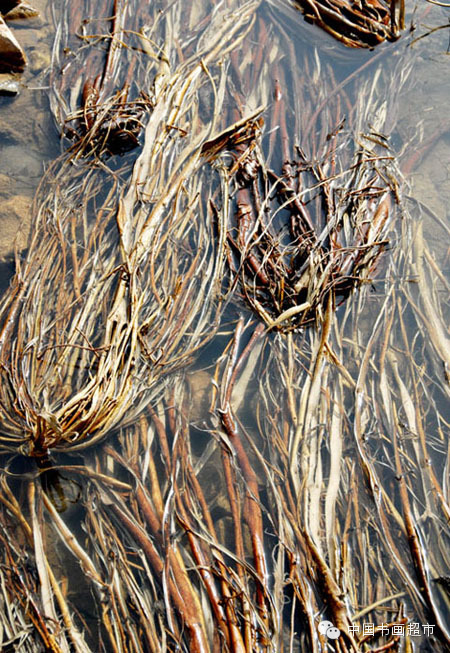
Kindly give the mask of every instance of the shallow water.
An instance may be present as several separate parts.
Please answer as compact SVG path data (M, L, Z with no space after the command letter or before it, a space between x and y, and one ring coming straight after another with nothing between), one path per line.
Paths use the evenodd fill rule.
M36 189L42 177L45 165L55 157L59 150L59 138L49 111L47 71L51 61L51 51L54 34L53 22L51 16L51 5L56 8L57 3L49 3L44 0L35 0L34 7L40 12L40 16L35 19L12 21L8 24L26 52L28 63L23 73L16 76L20 81L20 93L14 97L0 96L0 196L1 200L0 215L0 264L2 273L0 283L3 290L6 286L10 272L15 240L18 235L18 250L22 250L26 246L30 225L31 202Z
M423 219L425 240L430 244L438 269L448 278L449 264L448 239L441 223L449 226L450 186L450 138L448 112L448 28L437 31L415 43L410 42L434 26L446 24L449 11L433 6L426 18L417 23L414 37L405 37L395 44L388 44L373 52L350 52L312 26L305 26L300 14L274 5L269 11L280 11L280 23L283 27L277 33L277 70L272 74L265 73L256 83L266 87L263 95L274 99L278 91L292 99L293 69L285 60L298 62L299 71L306 60L310 66L309 77L326 84L331 70L337 84L367 64L346 86L349 102L348 113L352 115L351 101L358 97L358 89L369 83L381 63L390 71L410 60L404 54L409 47L413 54L410 76L398 96L388 86L386 115L383 124L399 154L411 188L406 193L418 203L410 202L412 221ZM60 141L48 108L44 69L48 65L53 32L47 5L42 1L43 22L40 26L14 27L19 39L30 53L31 68L24 75L25 88L17 99L0 99L0 184L0 195L4 204L13 199L23 214L11 218L10 212L1 216L2 287L5 288L13 270L12 255L14 234L20 221L28 224L30 202L41 176L42 168L59 153ZM391 494L397 510L401 513L401 504L397 494L398 480L392 472L392 457L380 434L368 419L364 435L368 450L376 452L380 468L379 472ZM193 419L199 432L193 437L195 454L200 457L210 435L205 429L201 413L207 418L208 403L203 394L207 382L202 375L192 374ZM445 446L448 435L445 424L431 418L427 424L435 430L429 433L432 463L446 488ZM384 299L383 280L374 280L375 291L362 306L358 330L368 335ZM302 102L315 103L314 93L305 90L304 95L293 98L292 122L289 126L300 146L313 149L313 138L303 138L297 122L302 113ZM220 486L215 462L204 474L204 482L214 500L218 526L225 524L225 541L232 537L226 530L229 523L221 517ZM283 162L282 143L270 134L278 125L272 125L270 110L266 118L265 151L272 156L271 164L275 169ZM432 397L444 415L444 398L433 374L433 360L421 359L422 351L417 351L419 373L428 374L437 388ZM205 350L198 366L210 364L222 354L228 337L222 335ZM240 408L239 415L251 433L257 437L258 427L254 413L253 397ZM352 360L353 332L349 327L341 354L335 341L337 357L341 356L350 371L361 362ZM251 62L244 92L249 112L258 105L258 93L254 93ZM85 512L75 505L67 513L67 521L80 537L85 537L72 520L85 518ZM318 423L311 432L311 446L302 443L302 454L315 456L315 439L322 426ZM405 311L404 320L413 352L415 347L414 317ZM345 463L349 465L358 455L355 445L346 442L344 453ZM417 434L408 431L408 413L397 416L404 423L403 436L405 441L417 439ZM251 397L256 393L257 381L251 369L249 379L242 385ZM367 513L376 511L368 496L360 502ZM435 599L445 617L446 603L444 593ZM363 547L355 528L351 543ZM282 73L285 77L285 89L276 86ZM340 309L339 318L345 324L346 305ZM421 650L430 650L426 638L421 638ZM350 423L355 417L351 408L345 418ZM407 609L414 614L414 606L405 599ZM359 302L359 295L355 293L348 302ZM264 5L260 15L267 16L269 9ZM18 249L24 253L26 247L24 239ZM364 115L362 106L353 118ZM328 455L327 446L322 446L324 459ZM428 134L432 137L430 147L426 149ZM399 341L402 327L396 323ZM321 66L313 73L318 58ZM305 347L313 346L305 337ZM431 515L424 514L424 525ZM318 57L313 53L317 45Z
M407 25L414 25L413 36L402 40L397 44L388 44L373 52L361 51L349 51L315 27L304 24L300 13L283 6L278 10L287 35L299 52L310 51L317 47L325 65L333 65L337 81L346 77L365 63L379 56L382 48L389 48L397 57L404 48L409 48L415 58L410 82L399 97L391 98L393 104L390 129L397 150L403 154L402 161L407 167L412 196L428 205L444 221L448 220L450 189L449 173L450 141L447 111L448 95L448 56L449 40L445 8L429 6L425 18L418 20L419 10L407 17ZM25 204L20 211L27 226L30 202L45 167L60 151L60 138L49 111L47 71L50 65L54 31L51 11L56 12L58 4L53 2L51 8L45 0L35 0L34 5L41 15L37 20L11 22L11 27L27 53L29 63L21 77L21 92L16 98L0 97L0 192L3 200L18 196ZM1 213L2 235L0 245L0 256L3 260L11 254L13 241L20 224L19 214L13 216ZM403 153L402 145L415 137L425 152L410 169L410 160L415 154L410 147ZM427 237L434 238L436 233L432 220L424 216ZM358 76L363 80L370 72L371 66ZM285 40L287 56L291 56L292 50ZM301 29L301 38L294 36ZM274 77L268 82L274 86ZM269 10L262 8L263 15Z

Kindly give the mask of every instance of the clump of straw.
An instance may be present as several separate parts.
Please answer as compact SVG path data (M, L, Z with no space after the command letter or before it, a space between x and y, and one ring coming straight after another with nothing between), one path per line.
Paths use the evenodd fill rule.
M238 187L229 206L228 258L232 273L239 281L239 288L248 303L270 329L290 330L322 320L329 297L336 306L357 287L371 280L377 260L388 242L388 235L398 194L394 162L386 141L381 135L374 134L359 138L359 148L347 170L336 170L334 162L335 149L341 145L337 140L320 161L308 161L299 149L296 158L285 161L281 175L267 167L253 140L236 156L238 163L233 165ZM345 147L351 147L347 137ZM327 167L332 173L324 173Z
M387 40L396 40L404 28L404 15L405 11L404 0L395 0L391 2L384 0L377 0L362 4L353 3L348 0L341 0L337 2L328 0L295 0L294 4L302 11L307 21L316 24L342 43L351 48L371 48Z
M124 420L132 421L163 385L168 373L185 364L199 347L214 333L219 305L216 300L222 274L223 242L214 245L212 219L208 199L211 189L209 168L202 156L202 146L219 128L224 95L225 69L213 65L245 32L255 6L250 3L237 12L217 12L207 24L196 50L173 70L170 56L145 54L154 78L147 91L152 98L152 111L147 114L142 149L135 162L96 159L92 162L80 159L80 150L66 154L47 174L36 202L33 235L25 262L21 264L0 311L0 449L42 456L51 448L71 448L72 452L98 440ZM169 31L174 16L168 13L166 27ZM87 136L83 141L89 149L93 143Z

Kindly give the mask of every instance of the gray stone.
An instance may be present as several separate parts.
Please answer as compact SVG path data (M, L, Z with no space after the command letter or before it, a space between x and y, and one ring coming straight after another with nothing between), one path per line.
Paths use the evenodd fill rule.
M26 64L26 59L25 54L19 43L1 17L0 18L0 72L5 72L18 71L22 70Z
M39 179L42 174L42 161L38 153L28 146L13 144L2 145L2 166L4 171L14 177L28 179Z
M20 90L20 83L18 79L14 75L10 74L0 74L0 95L7 96L14 96L18 94Z
M1 233L0 244L0 260L5 258L13 252L15 245L20 251L26 247L30 230L31 222L31 213L32 199L24 195L14 195L8 199L0 201L0 229Z
M14 178L0 172L0 199L7 199L10 195L14 193L14 190L16 185L16 181Z
M39 17L39 12L32 7L28 2L19 2L15 7L6 13L4 15L5 20L12 20L29 19Z

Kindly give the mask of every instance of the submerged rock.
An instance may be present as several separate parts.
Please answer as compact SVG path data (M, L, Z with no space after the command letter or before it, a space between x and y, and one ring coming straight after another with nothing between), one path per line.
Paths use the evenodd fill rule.
M19 179L25 184L33 186L38 179L30 179L30 175L36 175L41 176L42 172L41 164L37 169L37 162L55 156L59 151L59 143L48 109L48 101L43 91L30 89L22 93L22 81L19 75L18 80L21 86L21 92L13 98L0 98L0 133L1 137L0 156L0 173L15 175ZM30 161L32 169L24 170ZM17 145L17 149L10 148Z
M51 61L51 57L50 52L39 45L33 49L27 50L28 57L29 63L29 68L33 74L38 74L50 67Z
M9 96L14 96L18 94L20 90L20 83L16 76L12 74L0 74L0 95Z
M0 260L5 260L14 250L15 245L21 250L26 246L30 229L30 221L32 199L24 195L14 195L0 202L0 229L1 233L0 244Z
M2 12L6 20L14 20L35 18L39 16L39 12L35 9L27 2L18 2L15 6L8 11L6 13Z
M3 169L5 173L18 180L27 183L31 186L40 179L42 172L42 159L39 152L25 143L19 144L7 144L2 147L2 155L4 162Z
M6 199L14 192L14 188L16 184L16 180L14 178L0 172L0 199Z
M26 59L24 51L2 18L0 16L0 72L22 71L26 64Z

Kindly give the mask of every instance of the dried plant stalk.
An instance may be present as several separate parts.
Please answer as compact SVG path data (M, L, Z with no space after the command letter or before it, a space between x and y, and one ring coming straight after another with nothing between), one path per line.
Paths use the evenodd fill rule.
M329 618L340 631L336 651L412 650L412 635L401 639L395 629L417 622L434 624L433 649L445 651L450 643L443 617L448 604L448 452L445 447L448 350L445 283L433 256L401 200L400 176L384 136L394 117L379 91L380 73L362 85L352 102L349 80L320 90L321 61L305 63L304 75L310 82L301 94L297 75L292 90L280 74L275 98L264 124L260 109L270 95L267 83L248 95L245 91L280 53L280 38L254 14L256 4L218 6L211 18L194 2L183 12L174 4L144 25L144 8L127 24L131 3L115 0L112 24L88 21L78 55L87 51L89 84L84 90L70 66L54 89L53 110L62 129L73 129L71 151L51 168L37 199L35 235L0 312L2 453L21 451L40 458L20 483L7 463L1 471L0 638L3 649L74 651L286 653L293 650L318 653L329 645L318 623ZM181 375L167 383L167 374L189 361L220 323L225 258L254 313L238 319L207 383L209 412L197 418ZM241 59L235 54L252 25L268 55L251 74L244 44ZM134 127L143 149L116 161L111 151ZM50 466L49 448L80 452L78 462ZM75 489L76 518L62 513L68 486ZM55 56L71 41L62 24ZM391 83L400 86L408 72L399 65ZM395 247L373 267L388 238ZM87 448L120 424L120 428L97 448ZM230 66L215 64L234 48ZM212 183L214 165L220 170L222 183ZM378 624L373 633L362 630L369 622ZM89 50L96 38L107 47ZM75 2L66 8L77 21ZM391 220L402 207L405 220ZM338 307L336 297L353 295ZM134 37L144 52L136 56Z
M404 28L404 21L405 5L404 0L395 0L391 2L384 0L375 0L365 3L353 3L346 0L295 0L294 4L300 8L307 21L316 24L345 45L352 48L371 48L387 40L396 40Z
M0 320L0 355L2 363L1 435L2 450L20 449L29 455L44 456L49 449L71 447L72 452L98 440L125 419L132 421L161 387L160 381L189 360L198 347L214 334L218 305L215 300L222 275L223 243L214 246L212 219L208 202L210 171L201 155L203 143L216 132L224 99L225 70L213 66L218 57L244 33L256 5L248 3L235 12L232 7L216 12L205 28L196 51L173 71L165 56L156 68L150 55L143 55L150 64L152 110L146 117L144 144L137 159L117 166L114 160L96 158L93 162L82 159L83 147L90 154L92 141L87 137L48 172L37 199L33 234L26 260L21 265L3 305ZM203 116L205 94L211 103L207 117ZM166 17L168 30L174 18L170 11Z
M352 103L344 90L345 83L336 84L331 76L329 85L325 84L321 75L321 62L316 54L315 63L308 62L310 77L304 91L294 83L292 90L284 80L287 70L277 79L275 100L268 118L268 135L264 138L262 119L250 121L221 141L221 155L215 151L219 143L213 142L206 154L220 159L224 184L229 188L227 204L216 208L217 214L225 213L228 226L227 257L231 274L230 289L235 294L236 285L239 293L270 329L286 331L322 321L328 298L336 308L358 287L373 278L380 255L389 243L389 231L399 215L401 175L388 142L389 116L387 105L380 91L386 81L378 72L362 86L355 88L357 112L348 108ZM396 82L404 84L408 76L408 63L394 70ZM276 39L267 40L268 56L273 56L280 46ZM255 93L243 106L254 105L260 100ZM361 126L370 122L371 131L361 132ZM247 71L244 65L238 72L246 79ZM294 111L300 96L299 117ZM296 70L291 70L292 78L296 80ZM312 101L315 89L317 93L316 103Z

